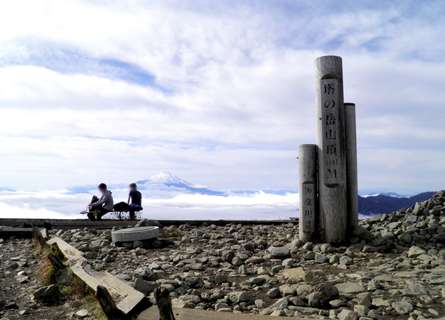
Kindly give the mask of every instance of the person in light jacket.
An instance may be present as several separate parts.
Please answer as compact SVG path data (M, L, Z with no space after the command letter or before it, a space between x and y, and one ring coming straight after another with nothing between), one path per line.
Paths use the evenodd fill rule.
M89 206L88 218L93 221L96 220L101 220L104 215L108 213L113 211L113 206L114 202L113 199L112 192L107 189L107 185L104 183L102 183L97 187L101 194L100 199L94 195Z

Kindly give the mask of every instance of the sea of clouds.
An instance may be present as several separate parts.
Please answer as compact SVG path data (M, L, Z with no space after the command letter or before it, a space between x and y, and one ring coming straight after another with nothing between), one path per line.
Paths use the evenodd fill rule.
M158 195L148 194L142 190L144 196L143 203L144 210L142 215L144 218L159 219L205 219L209 220L228 219L250 220L275 219L287 219L298 216L298 194L293 192L277 194L263 191L239 193L230 193L223 195L212 195L192 193L174 193ZM0 191L0 218L43 218L62 219L85 218L78 213L85 209L92 195L88 193L73 193L67 190L50 190L37 192L19 191ZM127 201L127 190L113 190L114 202Z

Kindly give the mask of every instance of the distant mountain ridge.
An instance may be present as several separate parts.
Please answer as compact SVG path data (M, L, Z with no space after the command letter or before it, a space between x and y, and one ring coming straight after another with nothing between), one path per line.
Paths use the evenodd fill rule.
M150 195L170 196L173 194L185 193L192 194L199 194L213 196L247 195L253 195L259 192L263 192L268 194L281 195L296 193L296 190L243 190L221 191L212 189L205 186L193 184L170 173L166 172L162 172L145 179L136 181L140 190ZM411 206L417 202L426 200L432 197L435 192L425 192L412 196L407 196L392 192L358 196L359 212L363 215L371 215L387 213ZM66 193L92 193L96 192L96 185L87 185L85 186L76 186L68 189ZM110 184L109 187L112 191L117 190L127 190L128 184Z
M364 215L370 215L388 213L395 211L400 209L409 207L413 205L417 202L424 201L429 199L437 192L424 192L413 196L405 196L395 195L392 193L389 195L385 194L381 194L368 196L359 196L358 203L359 208L359 212Z

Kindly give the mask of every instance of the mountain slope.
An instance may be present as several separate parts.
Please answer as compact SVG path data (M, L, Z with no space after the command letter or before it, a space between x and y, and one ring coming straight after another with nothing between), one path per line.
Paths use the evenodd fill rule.
M358 200L359 206L359 212L364 215L380 214L392 212L404 208L409 207L420 201L424 201L431 198L436 192L424 192L410 197L398 197L390 196L383 194L376 195L364 197L360 196Z

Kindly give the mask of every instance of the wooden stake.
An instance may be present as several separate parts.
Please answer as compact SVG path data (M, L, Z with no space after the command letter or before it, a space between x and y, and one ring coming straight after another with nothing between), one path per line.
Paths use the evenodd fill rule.
M171 301L170 296L168 289L158 287L160 288L156 288L154 292L154 296L156 301L159 312L160 320L175 320L174 314L173 313Z

